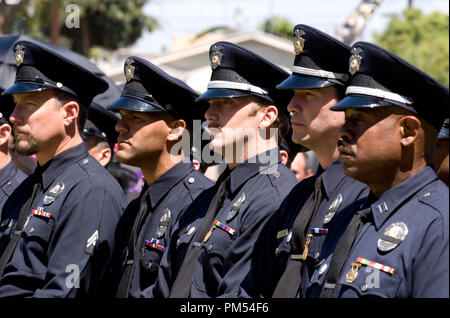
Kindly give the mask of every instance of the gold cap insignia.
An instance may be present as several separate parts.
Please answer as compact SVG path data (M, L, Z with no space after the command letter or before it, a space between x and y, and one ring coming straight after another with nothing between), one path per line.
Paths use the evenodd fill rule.
M19 66L23 63L24 59L24 56L25 52L23 50L25 47L22 45L19 44L15 46L15 55L16 65Z
M355 74L359 70L361 63L362 57L358 54L362 52L362 49L358 48L359 47L355 47L351 50L351 54L352 54L349 61L349 71L351 75Z
M223 48L222 46L214 45L210 53L210 62L212 69L216 69L221 64L222 56L224 54L220 53Z
M293 45L294 43L294 51L296 55L297 55L303 52L305 40L305 39L301 37L306 34L305 33L304 31L300 29L296 29L294 32Z
M134 74L135 68L132 64L135 62L132 59L128 58L127 57L125 64L126 62L125 69L125 75L127 82L134 78Z

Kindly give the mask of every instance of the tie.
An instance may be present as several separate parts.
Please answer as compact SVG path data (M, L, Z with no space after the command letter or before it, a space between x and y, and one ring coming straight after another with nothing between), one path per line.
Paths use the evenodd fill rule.
M228 193L228 186L230 178L228 168L225 173L222 174L220 180L218 180L218 189L211 202L207 212L199 228L193 238L194 243L188 251L187 251L185 259L176 278L170 294L168 298L185 298L189 297L193 271L201 249L201 245L206 234L210 231L211 225L214 219L222 205L224 200Z
M27 200L22 206L17 219L15 229L9 242L5 249L4 253L1 255L0 262L0 281L6 267L6 266L14 252L22 233L25 226L26 221L30 214L29 214L34 200L38 194L41 190L41 174L36 171L33 175L33 185L32 189L29 193L29 196Z
M304 248L307 241L307 230L317 211L319 205L322 199L322 175L319 175L316 179L314 185L314 192L310 195L308 199L301 209L294 222L292 232L290 256L286 269L278 282L272 297L275 298L295 298L301 283L301 267L304 261L302 253L305 252Z
M371 211L371 207L369 207L355 213L346 229L337 244L332 257L325 281L324 289L320 298L336 298L336 285L343 266L347 258L353 244L358 234L362 227L369 219Z
M129 239L128 243L127 256L125 265L124 269L116 294L116 298L126 298L129 296L129 292L132 278L134 270L134 264L136 248L136 243L138 235L149 212L148 205L148 193L148 187L144 190L140 199L140 205Z

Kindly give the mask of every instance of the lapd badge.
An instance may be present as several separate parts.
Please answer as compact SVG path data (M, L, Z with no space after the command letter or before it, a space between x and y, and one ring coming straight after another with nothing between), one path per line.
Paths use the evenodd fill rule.
M223 48L222 46L218 45L214 45L210 53L210 62L212 69L216 69L219 65L220 66L223 54L222 55L221 51Z
M132 65L134 62L132 59L128 58L127 57L125 64L126 62L125 69L125 75L127 82L134 78L135 67Z
M301 37L306 34L305 33L304 31L300 29L296 29L294 32L293 45L294 43L294 51L296 55L297 55L303 52L305 40L305 39Z
M50 190L45 196L43 200L43 205L48 205L52 204L55 200L63 191L65 187L64 183L62 182L60 182Z
M384 233L378 240L378 249L383 252L389 251L395 248L404 240L408 233L408 228L406 224L402 222L393 223L387 227Z
M157 238L162 238L164 235L167 228L168 227L171 216L171 211L167 208L165 208L163 212L163 214L160 219L160 224L156 232Z
M362 57L358 54L362 52L362 49L356 47L351 50L351 54L352 54L349 61L349 71L351 75L355 74L359 70L361 63Z
M323 221L324 225L325 224L329 223L334 216L335 214L338 210L342 202L343 198L342 194L339 193L328 209L328 212L325 217Z
M232 207L228 214L226 221L227 222L229 222L237 215L240 208L244 202L246 198L245 194L246 193L242 192L237 200L234 202Z
M24 59L24 56L25 52L23 50L25 47L22 45L19 44L15 46L15 57L16 65L19 66L23 63Z

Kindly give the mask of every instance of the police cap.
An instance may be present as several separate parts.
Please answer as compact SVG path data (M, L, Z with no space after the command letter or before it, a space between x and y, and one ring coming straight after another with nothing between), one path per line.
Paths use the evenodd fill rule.
M439 130L444 120L449 115L449 93L448 88L442 85L434 79L398 56L374 44L365 42L358 42L353 45L349 62L349 71L351 75L346 92L347 97L329 109L339 111L348 108L369 108L391 106L398 106L417 114Z
M85 140L89 138L97 138L104 141L108 143L111 149L113 149L118 137L118 133L115 129L115 126L119 119L116 114L106 109L95 103L92 103L89 109L88 113L88 117L85 124L83 132L83 137Z
M293 40L295 56L292 75L276 87L280 89L310 89L321 88L336 85L344 86L349 76L347 70L347 61L350 55L350 47L325 33L312 27L307 25L299 24L294 27L293 34Z
M293 92L276 90L276 85L288 77L289 74L279 67L260 56L240 46L233 43L221 41L214 44L210 47L209 56L212 70L211 79L207 86L208 90L197 99L204 100L228 98L236 98L250 96L257 96L266 100L272 103L288 115L287 106L290 100L293 96Z
M168 112L176 118L181 118L185 120L187 125L192 127L192 120L197 119L202 119L208 105L205 101L198 104L194 100L200 95L182 81L169 75L158 67L143 58L132 56L126 59L124 67L125 76L127 81L123 89L120 97L107 108L113 111L126 110L140 112Z
M15 94L41 91L51 89L55 89L67 92L74 96L88 107L94 96L107 90L108 84L97 75L83 67L72 59L69 54L63 55L51 46L44 43L25 41L18 41L14 47L14 51L17 68L15 80L14 84L3 93L8 95Z
M11 124L9 120L9 117L13 111L15 107L15 104L13 100L12 96L4 95L0 95L0 124Z

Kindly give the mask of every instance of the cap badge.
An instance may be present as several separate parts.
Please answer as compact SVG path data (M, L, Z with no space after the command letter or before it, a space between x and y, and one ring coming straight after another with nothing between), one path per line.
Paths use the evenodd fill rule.
M210 53L210 62L212 69L216 69L221 64L222 56L221 49L222 51L223 47L219 45L214 45Z
M355 74L359 70L361 63L362 57L358 54L362 52L362 49L358 48L359 47L354 47L351 51L351 55L349 63L349 71L351 75Z
M134 78L134 74L135 68L132 64L135 62L132 59L128 58L127 57L125 64L126 62L125 69L125 75L127 82Z
M389 251L395 248L404 240L408 233L408 228L406 224L402 222L393 223L387 227L384 233L378 240L377 244L380 251L385 252Z
M23 63L24 59L24 56L25 52L23 50L25 47L22 45L19 44L15 46L15 55L16 65L19 66Z
M160 219L160 224L156 232L157 238L162 238L164 235L167 228L168 227L171 216L171 211L167 208L165 208L163 212L163 214Z
M303 52L305 40L305 39L301 37L306 34L305 33L304 31L300 29L296 29L294 32L293 45L294 43L294 51L296 55L297 55Z

